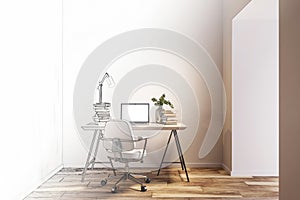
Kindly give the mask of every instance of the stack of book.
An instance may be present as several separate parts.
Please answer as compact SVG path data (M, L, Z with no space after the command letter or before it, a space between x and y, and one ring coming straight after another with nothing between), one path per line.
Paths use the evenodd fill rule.
M107 123L105 122L109 121L110 117L110 110L111 104L106 102L101 102L103 103L99 103L93 104L94 112L95 110L95 115L93 117L94 122L99 123L97 124Z
M162 115L163 123L167 125L177 125L177 121L178 121L177 119L176 112L175 112L171 110L164 110Z

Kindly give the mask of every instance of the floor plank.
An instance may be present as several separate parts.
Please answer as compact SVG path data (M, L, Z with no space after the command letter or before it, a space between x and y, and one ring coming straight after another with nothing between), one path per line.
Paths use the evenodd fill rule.
M97 199L136 200L141 199L145 200L162 199L166 200L171 199L190 200L199 199L228 200L232 199L251 200L278 200L278 177L234 177L227 175L223 169L211 168L188 168L190 182L186 182L185 173L177 168L166 168L161 171L159 176L156 175L157 171L153 171L145 173L140 173L146 175L151 179L151 183L147 183L147 192L140 192L140 185L128 180L121 182L117 193L111 193L111 189L118 178L110 175L107 185L101 187L100 181L112 173L110 170L98 169L88 171L84 182L81 182L81 177L82 169L63 169L26 197L25 200L99 200ZM140 169L136 171L142 172Z

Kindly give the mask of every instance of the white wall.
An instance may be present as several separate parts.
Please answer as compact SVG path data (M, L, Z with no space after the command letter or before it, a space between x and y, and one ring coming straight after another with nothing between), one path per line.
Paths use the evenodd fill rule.
M173 30L183 34L202 45L206 50L216 64L219 69L222 69L222 0L200 1L195 0L187 1L161 1L157 0L151 1L102 1L64 0L64 68L63 89L64 93L63 104L63 108L64 156L64 167L82 167L86 158L87 150L82 143L74 121L73 110L73 94L77 75L84 62L93 50L105 41L118 34L136 29L147 28L159 28ZM204 159L200 160L198 156L199 149L202 143L204 135L210 120L210 106L202 106L201 123L202 127L201 131L192 143L186 154L186 161L192 164L207 163L220 164L222 161L222 145L219 141L212 152ZM206 90L205 84L202 79L200 86L194 88L202 88ZM204 104L207 99L198 102ZM148 146L151 147L150 141Z
M232 175L278 175L278 91L278 1L270 0L253 0L233 19L233 49L232 90Z
M0 113L1 124L0 153L1 162L0 169L1 173L0 198L9 200L16 199L22 199L60 168L62 165L62 130L61 125L62 115L61 98L62 42L61 3L59 0L55 1L43 1L31 0L27 1L15 0L13 1L1 1L0 6L1 33L0 38L0 52L1 56L0 63L0 78L1 82L0 87L1 94Z
M231 165L232 161L231 157L232 147L231 143L232 139L232 80L232 19L252 0L238 0L240 1L232 0L223 0L223 79L226 91L226 114L226 118L223 131L223 166L227 171L231 171L232 167Z

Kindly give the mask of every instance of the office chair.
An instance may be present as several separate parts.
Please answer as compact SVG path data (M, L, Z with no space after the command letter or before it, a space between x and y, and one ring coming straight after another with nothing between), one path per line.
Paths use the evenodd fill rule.
M118 189L118 184L122 181L128 179L141 185L141 191L147 191L146 187L141 181L134 177L132 173L129 170L129 163L134 162L143 162L143 158L146 154L147 138L137 137L139 138L134 138L132 128L130 123L126 121L122 120L111 120L107 122L104 132L104 135L102 139L103 141L103 145L107 153L107 156L111 164L114 174L116 175L114 167L112 161L121 163L125 164L125 173L121 177L114 185L111 190L112 193L116 193ZM143 141L143 148L136 148L136 143ZM102 186L106 185L108 179L104 179L100 182ZM146 176L142 176L147 184L151 180Z

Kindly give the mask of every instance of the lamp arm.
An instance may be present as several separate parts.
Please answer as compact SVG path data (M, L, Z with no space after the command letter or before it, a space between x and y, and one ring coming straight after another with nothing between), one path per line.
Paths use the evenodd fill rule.
M101 82L98 87L99 91L99 103L102 103L102 88L103 84Z
M99 83L98 87L99 91L99 103L102 103L102 87L105 80L105 79L109 77L109 74L106 72L102 79Z
M109 77L109 74L106 72L102 79L99 83L99 85L102 84L104 84L102 83L106 80L105 79Z

